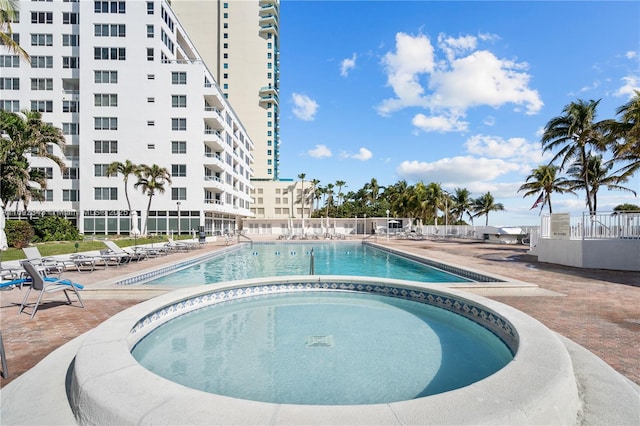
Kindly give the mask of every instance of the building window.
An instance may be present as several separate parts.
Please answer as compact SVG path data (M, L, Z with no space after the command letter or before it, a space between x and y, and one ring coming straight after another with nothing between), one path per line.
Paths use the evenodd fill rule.
M31 34L31 46L52 46L53 44L53 35L51 34Z
M172 118L172 130L177 131L187 131L186 124L187 119L185 118Z
M65 56L62 58L63 62L63 68L66 69L78 69L80 64L80 62L79 57L69 57Z
M113 13L122 14L126 13L126 5L125 1L94 1L94 13Z
M31 23L34 24L52 24L53 22L53 12L31 12Z
M118 76L117 71L94 71L94 83L101 83L114 84L118 82Z
M147 53L147 60L149 61L153 61L154 59L154 49L152 48L148 48L146 49Z
M97 37L126 37L126 28L125 24L94 24L94 35Z
M185 72L172 72L172 84L177 85L186 85L187 83L187 73Z
M53 168L49 167L37 167L33 169L33 170L39 174L39 175L45 179L53 179Z
M71 189L72 190L67 189L62 191L62 201L73 202L81 201L79 199L79 190Z
M147 122L147 126L155 126L155 121L153 120L148 120Z
M0 78L0 90L19 90L20 88L19 82L19 78Z
M147 144L147 149L151 150L155 150L155 144Z
M18 68L19 66L19 57L16 55L0 55L0 68Z
M51 56L31 56L31 67L34 68L53 68L53 57Z
M70 12L63 12L63 24L78 24L79 22L79 15L78 13Z
M4 100L0 99L0 110L2 110L10 112L18 112L20 111L20 107L19 100Z
M147 14L149 15L153 15L154 13L154 3L152 1L148 1L150 2L147 2Z
M79 101L75 100L64 100L63 103L63 109L62 107L63 112L68 113L75 113L79 112Z
M94 140L94 153L118 153L117 141L113 140Z
M65 46L70 46L74 47L79 46L79 35L75 34L63 34L62 37L62 45Z
M77 123L62 123L62 128L64 136L65 135L78 135L79 133L79 124Z
M147 30L147 38L153 38L154 36L154 25L148 25L146 26Z
M187 150L187 146L186 141L172 141L171 144L171 153L174 154L186 154Z
M48 112L53 112L53 101L49 100L32 100L31 103L31 111Z
M109 164L94 164L94 176L97 177L106 177L108 176L107 172L109 167Z
M186 200L187 198L187 188L184 188L178 187L176 188L172 188L172 200Z
M94 106L101 107L118 107L118 94L94 94Z
M78 167L67 167L62 173L62 178L67 180L72 179L78 179L79 177L79 171Z
M118 121L117 117L94 117L94 130L118 130Z
M126 60L126 48L119 48L111 47L113 48L103 47L94 47L94 59L99 60Z
M187 104L187 100L186 95L172 95L172 107L175 108L186 108Z
M42 195L44 196L44 201L46 202L50 202L54 201L53 196L53 190L49 189L47 189L42 191Z
M186 165L184 164L172 164L171 169L171 173L172 177L186 177Z
M94 200L117 200L117 188L113 187L95 187L94 190Z

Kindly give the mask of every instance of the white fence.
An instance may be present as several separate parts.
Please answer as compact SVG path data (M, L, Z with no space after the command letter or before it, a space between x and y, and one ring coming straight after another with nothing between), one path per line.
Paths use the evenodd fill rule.
M582 216L577 216L571 217L567 214L560 214L546 215L542 217L539 238L564 239L640 239L640 212L604 212L593 214L584 213Z

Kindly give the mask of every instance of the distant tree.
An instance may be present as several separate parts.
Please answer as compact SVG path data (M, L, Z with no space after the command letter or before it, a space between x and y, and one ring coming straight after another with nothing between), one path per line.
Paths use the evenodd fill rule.
M463 216L466 214L470 221L473 223L472 210L473 204L473 200L469 191L465 188L455 188L454 193L451 197L452 205L450 208L451 213L455 218L457 223L463 222Z
M640 169L640 91L636 90L632 99L627 103L619 108L616 113L621 116L620 121L613 124L609 127L613 134L614 142L612 142L613 147L614 159L617 163L622 163L623 167L616 172L622 179L626 179Z
M619 212L626 211L636 212L640 212L640 206L633 204L627 203L623 203L625 204L618 205L614 207L613 211Z
M523 197L533 196L542 197L542 209L546 204L549 209L549 214L552 214L551 194L555 192L560 194L567 193L575 194L571 187L571 182L564 177L557 177L558 166L552 165L541 165L534 169L531 174L526 178L526 183L520 186L517 192L525 191Z
M306 174L305 173L301 173L297 175L300 180L301 178L301 194L302 212L302 219L304 219L304 212L306 197L304 186L304 180L306 176Z
M486 192L488 193L483 194L478 198L474 200L473 205L474 217L486 216L485 226L488 226L488 221L489 213L493 211L505 211L504 207L502 203L496 203L493 196L490 192Z
M135 175L138 170L139 166L134 164L129 160L127 160L123 163L117 161L110 163L107 169L106 173L106 177L115 176L119 173L123 175L124 189L127 206L130 213L132 209L128 192L128 180L130 175Z
M40 241L44 242L49 241L72 241L80 239L80 235L76 227L68 220L62 217L56 216L45 216L35 220L33 224L33 229L35 233L35 241Z
M170 174L166 168L154 164L150 166L144 164L139 166L136 175L138 177L138 181L134 184L134 188L141 188L142 192L148 196L148 201L145 224L144 226L143 235L146 235L147 231L150 209L153 196L157 193L161 194L165 192L165 183L171 183L171 179Z
M551 162L561 161L559 168L564 171L567 166L580 165L581 169L576 169L574 174L582 180L582 188L586 193L587 206L590 212L594 212L592 186L587 168L588 163L587 159L594 152L603 152L610 141L606 136L611 125L612 120L596 122L597 108L600 101L589 100L588 102L581 100L568 104L563 111L563 115L553 118L546 124L541 142L544 152L551 151L558 149Z

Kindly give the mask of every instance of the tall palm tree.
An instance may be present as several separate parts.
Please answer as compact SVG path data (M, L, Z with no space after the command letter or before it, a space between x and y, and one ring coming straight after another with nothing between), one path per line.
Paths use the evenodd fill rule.
M541 165L534 169L531 174L527 176L526 181L518 190L517 192L526 191L522 197L535 196L542 197L543 202L542 209L547 204L549 209L549 214L552 214L551 194L554 192L559 193L568 193L575 194L572 188L571 182L566 178L556 176L559 168L553 165Z
M342 180L338 180L335 182L335 186L339 189L337 189L338 202L338 206L341 206L343 201L344 194L342 192L342 188L346 185L346 181Z
M41 171L30 167L28 155L46 158L58 166L60 170L64 171L66 167L62 158L53 153L51 146L57 146L64 153L65 137L60 129L42 121L42 114L37 111L24 111L19 114L0 110L0 133L7 136L0 139L0 197L6 207L15 202L17 210L19 201L22 201L25 209L31 199L40 200L44 199L42 193L47 187L47 180Z
M452 206L451 204L450 209L451 214L455 217L457 223L461 222L464 215L467 215L471 222L473 222L472 211L471 213L473 202L470 192L465 188L455 188L454 193L451 197Z
M161 194L165 192L165 183L171 183L171 179L170 174L166 168L154 164L151 166L141 164L136 172L138 180L134 185L134 189L140 187L144 194L146 194L149 198L147 207L146 216L143 234L147 234L147 228L151 204L153 196L157 193Z
M377 202L379 197L380 191L384 189L384 187L380 186L375 178L372 178L370 182L365 185L368 195L368 202L370 206L374 206Z
M615 122L612 126L611 130L615 139L613 144L614 160L625 165L616 172L624 179L634 174L640 167L640 91L636 90L635 94L629 102L619 108L615 113L621 116L620 122Z
M15 0L0 0L0 39L3 45L7 47L9 51L18 55L28 62L30 62L30 58L28 54L13 38L13 34L11 26L11 23L14 22L18 15L18 2Z
M128 180L130 175L135 175L138 170L138 166L134 164L129 160L127 160L123 163L117 161L110 163L107 169L106 173L106 177L115 176L119 173L123 175L124 189L126 199L129 212L133 211L132 210L130 200L128 193Z
M485 226L488 226L488 221L489 213L493 211L505 211L503 203L496 203L493 196L490 192L486 192L488 193L483 194L478 198L473 201L473 209L474 213L473 217L486 216Z
M606 146L611 140L606 137L607 129L611 126L612 120L596 122L597 107L600 101L589 100L588 102L581 100L568 104L563 110L563 115L553 118L546 124L541 142L544 152L559 149L552 159L551 163L561 159L560 170L564 170L569 165L576 163L585 166L578 173L583 182L582 186L586 193L587 206L590 212L595 212L592 203L592 187L586 167L588 163L587 158L593 150L600 152L605 150Z
M313 179L309 182L311 182L312 188L310 196L311 206L312 211L313 209L313 204L314 200L316 202L316 206L315 210L319 210L319 202L322 197L322 192L320 186L319 187L320 180L316 179Z
M593 212L597 211L597 194L600 187L605 187L610 190L618 190L632 193L636 195L635 191L629 188L624 187L619 184L625 180L621 180L620 176L610 172L614 165L613 161L603 161L601 155L596 155L587 157L587 163L586 167L576 162L568 171L568 174L575 178L568 181L573 189L583 189L584 184L581 178L582 170L586 169L588 174L590 183L592 188L591 193L591 203L594 209Z
M304 180L306 176L306 174L305 173L301 173L297 175L300 180L301 178L301 194L302 212L302 219L304 219L304 212L306 197L304 186Z

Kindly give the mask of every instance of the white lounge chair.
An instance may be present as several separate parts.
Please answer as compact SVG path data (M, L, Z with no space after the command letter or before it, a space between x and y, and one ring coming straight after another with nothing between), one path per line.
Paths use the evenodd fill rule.
M85 308L78 290L84 287L80 285L65 279L56 279L43 276L31 262L26 261L22 264L26 273L31 279L31 284L24 297L18 313L22 313L25 307L30 306L28 299L31 290L37 290L39 293L37 300L33 305L33 309L31 315L32 320L36 313L44 294L53 293L63 291L69 304L73 304L67 292L74 292L82 308Z
M105 240L104 243L108 248L110 252L105 255L114 255L120 257L122 263L127 263L133 260L138 261L145 259L149 256L145 253L141 252L130 252L123 249L113 242L114 241Z
M27 261L39 268L39 270L45 273L45 275L55 274L59 276L63 272L65 271L67 267L74 264L69 260L61 260L51 257L43 257L36 246L26 247L22 249Z

